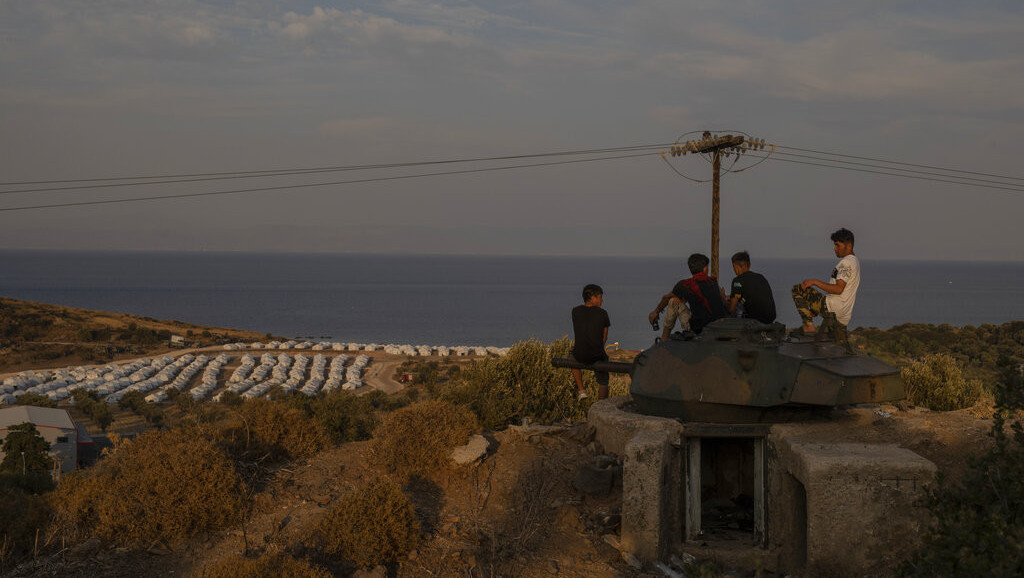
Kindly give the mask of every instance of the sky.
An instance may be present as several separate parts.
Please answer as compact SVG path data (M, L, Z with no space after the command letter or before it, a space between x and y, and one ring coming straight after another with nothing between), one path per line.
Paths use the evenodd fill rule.
M1019 233L1024 205L1024 2L842 1L725 2L564 0L316 2L280 1L0 0L0 240L2 249L93 249L549 255L681 256L710 249L711 184L711 166L701 157L662 158L654 149L639 157L508 170L116 204L18 210L2 209L95 200L237 190L459 170L482 165L450 165L100 189L25 192L24 182L388 164L667 144L708 130L759 137L792 153L796 148L970 171L1015 190L909 179L780 161L781 155L721 178L721 253L749 250L754 257L832 257L830 233L841 226L854 230L861 259L1024 260Z

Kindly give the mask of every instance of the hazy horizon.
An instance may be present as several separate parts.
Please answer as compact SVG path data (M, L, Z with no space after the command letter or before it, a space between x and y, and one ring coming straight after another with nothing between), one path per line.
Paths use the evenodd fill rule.
M724 172L721 183L721 246L795 258L830 256L829 232L851 228L864 255L897 259L1013 261L1023 259L1017 232L1024 209L1024 176L1019 172L1024 124L1024 3L1014 0L979 3L853 3L801 0L786 3L634 2L443 0L435 2L278 0L135 3L116 0L0 3L0 155L0 247L26 249L113 249L605 256L674 255L710 250L711 183L710 165L695 155L662 158L653 150L634 158L398 180L410 175L475 168L481 165L387 168L350 172L72 190L30 191L53 186L30 182L404 163L628 147L697 138L702 130L743 133L777 146L772 159L742 172ZM212 194L216 196L42 209L30 207L167 195ZM900 177L881 175L873 158L899 162ZM237 192L328 182L331 186ZM555 162L572 157L548 157L521 162Z

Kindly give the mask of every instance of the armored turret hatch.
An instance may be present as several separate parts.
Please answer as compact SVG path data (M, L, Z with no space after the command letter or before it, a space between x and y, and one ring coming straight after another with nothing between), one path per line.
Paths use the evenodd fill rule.
M709 324L700 335L679 334L640 353L634 360L630 392L638 412L696 422L749 423L789 421L812 415L815 409L841 405L896 401L906 395L897 369L869 356L852 352L848 347L829 341L816 340L812 337L787 338L782 324L763 324L751 319L726 318Z

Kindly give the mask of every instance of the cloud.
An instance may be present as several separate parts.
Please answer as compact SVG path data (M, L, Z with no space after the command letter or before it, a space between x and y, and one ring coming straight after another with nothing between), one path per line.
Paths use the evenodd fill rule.
M364 12L360 10L344 11L333 8L315 7L310 14L285 13L279 23L271 24L271 30L285 38L302 44L306 49L321 53L359 49L368 51L379 48L392 52L411 54L428 47L439 47L463 50L475 44L472 38L426 25L405 24L394 19Z

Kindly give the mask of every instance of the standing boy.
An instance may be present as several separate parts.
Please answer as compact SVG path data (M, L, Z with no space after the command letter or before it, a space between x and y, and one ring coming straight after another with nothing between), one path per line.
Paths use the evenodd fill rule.
M776 308L771 288L766 278L761 274L751 271L751 266L749 252L742 251L732 255L732 266L736 276L732 282L731 294L726 306L730 314L734 314L738 303L743 302L743 317L756 319L762 323L769 324L774 322L776 318Z
M859 260L854 253L854 234L850 231L842 227L831 235L834 246L834 254L841 259L832 272L829 282L813 279L807 279L792 288L793 299L803 323L802 327L793 332L797 334L813 335L816 331L813 321L814 316L828 317L834 315L837 321L844 327L849 324L860 280L860 269ZM820 289L824 294L814 290Z
M571 312L574 334L574 344L571 354L576 361L586 364L608 360L605 348L610 322L608 314L603 308L603 289L595 284L587 284L582 293L584 304L576 306ZM608 395L609 374L605 372L595 372L595 377L599 385L598 398L605 399ZM581 369L571 369L577 388L577 398L581 400L587 397L582 380Z

